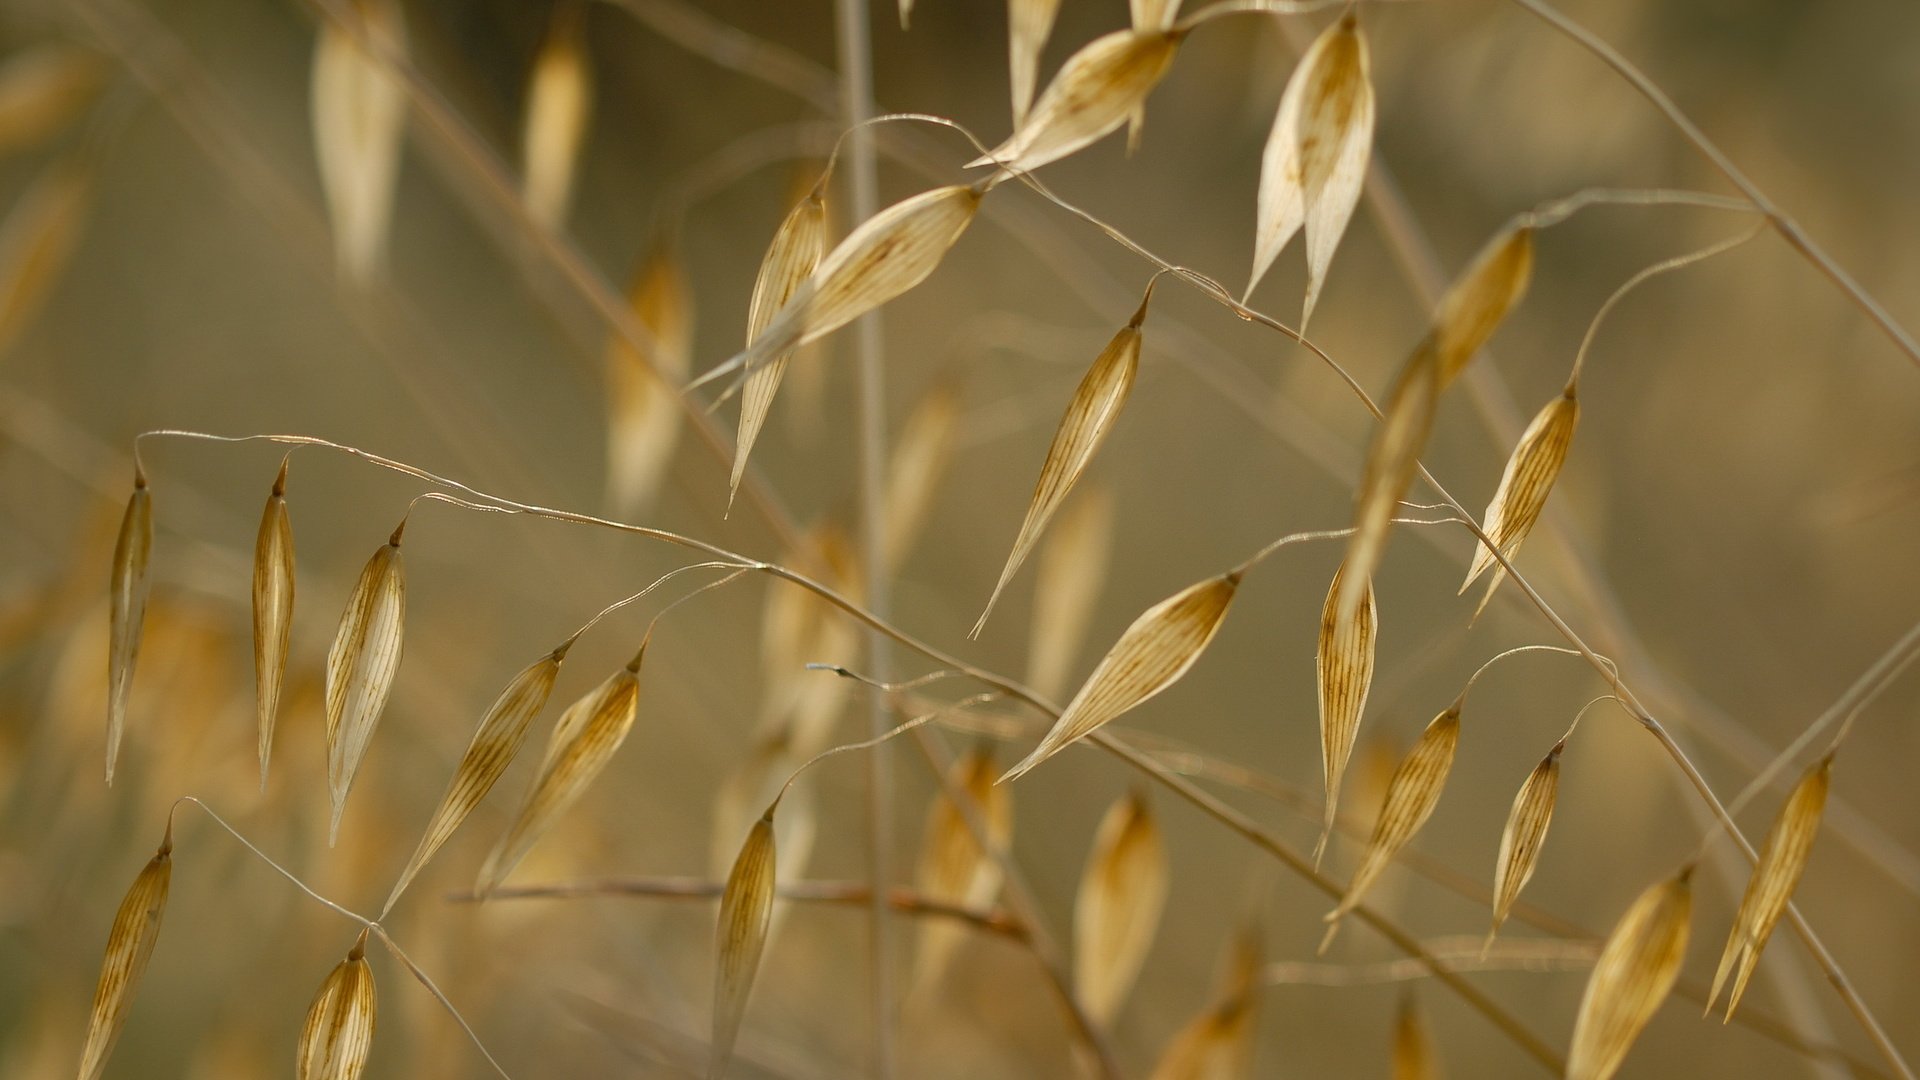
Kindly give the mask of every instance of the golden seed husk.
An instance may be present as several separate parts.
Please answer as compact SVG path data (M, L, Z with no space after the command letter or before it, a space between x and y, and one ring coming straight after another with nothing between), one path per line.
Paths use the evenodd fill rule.
M1616 1072L1643 1028L1657 1011L1676 981L1685 956L1692 902L1689 865L1673 877L1646 889L1627 910L1608 938L1586 986L1574 1028L1566 1075L1571 1080L1607 1080Z
M582 31L579 7L563 3L555 8L554 22L535 59L528 83L522 129L523 195L531 216L545 228L558 229L564 225L573 192L577 165L590 123L593 101L593 80Z
M1316 672L1325 795L1323 829L1314 853L1314 862L1318 866L1337 815L1341 783L1357 737L1373 675L1377 629L1377 607L1370 581L1362 593L1361 602L1344 618L1337 608L1346 569L1344 565L1336 572L1324 603L1316 653Z
M1002 873L993 851L1007 849L1012 837L1013 809L1010 787L995 784L996 766L991 746L985 744L953 762L946 785L964 791L975 807L989 846L984 848L976 838L965 811L943 789L929 806L915 877L916 890L930 899L973 910L991 903L1001 887ZM916 934L914 985L924 987L938 983L958 949L967 939L969 929L951 919L922 919Z
M142 869L121 902L110 930L78 1072L79 1080L99 1080L130 1012L132 1001L158 939L170 887L172 835L170 824L159 850Z
M973 167L989 165L1014 171L1028 171L1074 153L1119 128L1144 105L1145 100L1166 73L1184 35L1174 29L1120 30L1095 39L1067 60L1011 137L989 153L969 163Z
M1489 948L1501 926L1508 917L1515 902L1535 871L1555 807L1563 744L1556 744L1529 774L1516 795L1502 833L1494 883L1491 926L1486 943Z
M252 606L259 760L262 786L266 781L290 642L295 596L295 548L285 492L287 464L284 460L266 504L256 539L252 586Z
M1242 575L1238 570L1198 582L1148 609L1126 629L1043 738L1039 746L1001 778L1002 783L1018 778L1069 744L1089 734L1116 717L1142 704L1179 680L1198 659L1217 632L1229 608Z
M145 477L136 464L135 487L123 515L113 557L109 586L108 714L105 776L110 785L114 776L134 670L138 655L151 584L150 567L152 532L151 498Z
M724 887L716 929L714 994L710 1059L707 1074L708 1080L718 1080L726 1072L765 944L776 884L776 851L772 817L774 810L770 807L749 833Z
M1522 434L1507 463L1498 486L1483 516L1482 529L1502 554L1511 561L1538 520L1567 457L1580 414L1575 387L1570 383L1564 392L1539 411ZM1464 592L1480 575L1491 567L1495 573L1480 606L1484 607L1506 573L1486 544L1479 544L1460 592Z
M1105 582L1112 549L1114 512L1112 498L1104 488L1085 490L1062 514L1040 548L1036 569L1031 632L1029 636L1028 683L1040 693L1055 700L1064 694L1072 667Z
M387 243L405 128L406 102L404 89L379 52L364 50L353 34L329 19L320 28L312 72L312 121L321 181L333 227L338 265L345 279L364 287L378 275ZM395 0L356 0L352 6L364 32L387 49L405 54L406 40L404 16Z
M297 1080L357 1080L368 1063L376 1022L376 992L372 970L364 955L365 932L344 959L333 968L321 985L306 1014L297 1046Z
M637 516L652 504L666 474L684 423L678 384L684 381L692 364L694 301L678 256L671 241L661 240L640 264L629 291L628 300L634 319L651 339L644 353L633 348L618 334L609 343L606 355L608 418L607 502L613 516L624 519Z
M1111 805L1101 820L1078 885L1074 913L1074 988L1090 1018L1102 1027L1112 1025L1138 977L1158 929L1170 881L1165 845L1161 830L1145 797L1136 791Z
M1440 713L1428 726L1389 779L1385 801L1359 866L1339 904L1324 918L1330 925L1320 948L1324 951L1340 925L1340 920L1363 900L1366 893L1395 856L1408 843L1429 818L1441 797L1457 748L1460 726L1460 714L1457 704Z
M1725 1018L1730 1020L1742 997L1759 957L1789 903L1809 860L1817 836L1830 785L1832 758L1831 752L1806 771L1789 794L1766 837L1736 915L1709 994L1707 1010L1711 1010L1730 974L1733 978Z
M405 585L400 543L404 521L385 545L378 549L363 569L339 623L326 664L325 699L331 809L329 844L335 840L349 790L388 700L401 661L405 612Z

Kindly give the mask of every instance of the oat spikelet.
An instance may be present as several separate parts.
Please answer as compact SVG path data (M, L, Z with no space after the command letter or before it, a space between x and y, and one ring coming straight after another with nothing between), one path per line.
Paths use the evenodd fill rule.
M1142 613L1122 634L1035 749L998 781L1002 783L1018 778L1060 750L1163 691L1184 676L1208 646L1224 620L1242 576L1240 569L1193 584Z
M1135 30L1170 29L1177 18L1181 7L1181 0L1129 0L1130 24Z
M88 51L65 44L53 43L30 47L10 55L0 66L0 154L10 153L47 138L64 129L95 97L106 70L99 57Z
M172 830L170 822L158 851L137 876L118 909L109 934L78 1073L79 1080L96 1080L102 1074L130 1011L132 1001L156 943L169 892L171 873Z
M1439 382L1442 389L1456 378L1490 338L1512 308L1522 299L1529 285L1534 255L1534 229L1527 224L1508 228L1489 241L1443 297L1434 317L1430 335L1439 363Z
M592 74L582 33L582 13L579 5L568 3L557 7L554 23L535 60L528 85L522 134L523 193L530 214L543 226L554 230L564 225L573 191L578 160L589 126L593 100Z
M823 178L790 210L776 232L761 263L751 296L746 344L751 347L777 314L816 270L825 246L827 226ZM730 499L739 486L749 455L762 429L792 353L783 352L751 370L744 380L735 454L730 477Z
M363 952L368 934L364 930L344 960L334 967L322 983L305 1016L297 1047L297 1080L357 1080L368 1063L376 1022L376 994L373 974Z
M1036 486L1011 551L986 606L970 635L979 636L997 601L1068 494L1106 438L1128 400L1137 374L1141 347L1141 324L1146 314L1150 293L1128 324L1115 335L1086 372L1069 403L1044 460Z
M1011 96L1013 123L1016 130L1023 123L1032 104L1037 85L1040 57L1055 21L1061 0L1008 0Z
M1711 1010L1729 976L1733 975L1725 1020L1730 1020L1742 997L1760 955L1788 904L1807 865L1818 831L1829 788L1832 759L1831 752L1804 773L1790 793L1766 837L1725 946L1708 999L1707 1012Z
M1338 930L1342 918L1356 907L1396 854L1412 839L1434 810L1442 794L1455 755L1460 729L1460 714L1457 702L1432 720L1414 746L1402 760L1389 781L1385 800L1360 864L1339 904L1324 918L1329 927L1320 948L1323 953Z
M365 35L385 49L363 50L353 33L329 20L321 27L312 72L312 119L319 171L334 231L337 261L343 275L357 285L366 286L380 271L386 246L404 135L406 101L402 86L381 57L383 51L405 52L406 38L403 14L394 0L355 0L353 6Z
M1491 927L1482 951L1484 958L1521 892L1533 876L1555 808L1561 761L1565 740L1555 745L1526 778L1516 796L1502 833L1494 883Z
M800 763L791 749L791 732L781 729L757 740L740 766L722 784L714 806L709 865L715 877L724 880L752 826ZM811 785L798 785L780 797L780 808L775 821L775 837L780 854L777 879L780 886L802 879L818 833L818 817ZM790 902L776 899L769 924L768 939L775 937Z
M330 845L335 841L348 792L391 692L401 659L405 613L405 585L400 545L405 525L404 521L364 567L341 618L327 658L325 690L326 732L329 751L329 783L331 800Z
M764 948L776 885L776 852L773 822L774 807L770 807L750 831L731 870L722 895L716 929L714 993L710 1059L707 1071L708 1080L717 1080L726 1072Z
M1083 491L1074 504L1066 509L1040 549L1036 571L1028 667L1028 683L1044 696L1057 699L1064 693L1072 664L1081 645L1107 575L1113 539L1113 501L1104 488Z
M91 199L92 172L76 161L57 161L38 176L0 224L0 350L4 350L27 328L60 276L79 237Z
M628 298L634 318L651 337L651 349L645 356L631 347L617 334L607 348L608 432L607 500L614 517L629 519L649 507L656 495L681 432L683 415L676 395L691 366L694 303L681 266L670 242L658 243L637 271Z
M601 773L630 731L636 716L639 685L637 676L645 651L644 644L638 656L566 710L551 732L542 763L511 826L490 853L479 874L475 892L491 894L560 815L577 800Z
M258 732L258 750L262 787L266 784L275 725L289 647L295 596L295 549L285 493L288 460L283 460L264 510L256 541L252 587L253 634Z
M1324 605L1316 653L1316 675L1326 803L1322 831L1312 857L1317 868L1337 817L1341 784L1358 733L1373 675L1377 629L1377 607L1370 581L1364 588L1360 604L1343 618L1337 607L1345 571L1344 564L1335 574Z
M1257 204L1256 247L1249 296L1297 230L1305 229L1309 275L1301 326L1306 326L1322 287L1330 262L1364 187L1375 117L1367 46L1351 11L1316 39L1295 70L1282 97L1264 154Z
M1169 1044L1154 1068L1149 1080L1241 1080L1251 1075L1257 1016L1257 1001L1250 993L1237 995L1208 1008L1179 1032Z
M1067 156L1091 144L1120 127L1137 111L1168 70L1185 32L1159 28L1148 30L1123 30L1104 35L1079 50L1061 68L1015 133L991 152L968 163L972 167L993 164L1014 171L1028 171Z
M1169 885L1168 861L1162 833L1145 797L1137 791L1111 805L1100 823L1077 889L1074 913L1074 987L1090 1018L1101 1027L1110 1026L1120 1013L1156 936Z
M883 562L890 577L896 574L921 533L952 455L960 417L960 398L953 384L940 383L918 403L901 428L895 441L885 481L882 529Z
M1396 1015L1392 1059L1392 1080L1443 1080L1431 1031L1414 995L1408 991L1402 997Z
M1431 429L1440 393L1477 353L1528 287L1533 257L1533 228L1520 224L1495 236L1451 286L1436 310L1431 327L1394 382L1370 447L1356 499L1355 532L1349 543L1347 562L1357 575L1344 589L1339 607L1344 615L1358 603L1361 577L1371 578L1383 551L1393 514L1418 469L1420 456Z
M1580 414L1575 385L1570 382L1563 393L1538 412L1525 430L1506 465L1498 487L1483 516L1482 529L1508 560L1513 558L1539 518L1566 459ZM1483 544L1477 547L1471 567L1459 591L1463 593L1490 566L1495 572L1479 607L1483 608L1505 575L1505 567L1498 564L1490 548Z
M1353 617L1370 585L1384 549L1393 514L1418 468L1420 456L1432 426L1440 391L1438 355L1428 342L1419 347L1395 380L1366 457L1356 501L1354 528L1343 563L1342 585L1335 595L1336 616L1343 622Z
M109 785L113 780L150 589L150 560L152 541L151 499L144 473L136 461L133 491L124 513L117 538L110 575L107 738L105 776Z
M814 342L914 288L929 276L971 224L987 188L984 184L946 186L926 191L889 206L858 226L823 259L810 277L796 289L744 351L700 378L695 385L744 368L748 376L801 346Z
M1688 865L1674 877L1650 887L1637 898L1610 934L1587 984L1575 1024L1567 1065L1567 1080L1606 1080L1617 1071L1642 1029L1660 1007L1676 980L1686 953L1692 901L1690 879L1693 868Z
M976 809L991 848L983 848L975 837L964 810L942 790L929 807L915 879L917 890L928 898L966 908L980 908L992 902L1001 885L1001 867L992 850L1005 850L1011 842L1014 817L1010 788L995 784L995 763L991 745L983 745L955 762L949 771L948 784L965 792ZM915 953L915 986L928 987L938 983L969 930L952 919L921 919Z
M572 639L516 674L501 692L483 716L415 850L392 889L381 913L389 912L414 878L491 790L520 751L532 723L548 701Z

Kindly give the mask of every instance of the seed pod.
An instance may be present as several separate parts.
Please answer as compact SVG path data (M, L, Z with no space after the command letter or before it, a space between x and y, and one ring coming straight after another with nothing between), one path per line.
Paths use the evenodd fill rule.
M488 895L502 882L555 820L585 792L611 759L629 733L637 714L638 673L645 651L645 644L633 661L569 707L556 724L550 736L541 766L511 827L489 855L480 872L475 892Z
M1169 885L1168 861L1161 831L1145 798L1137 792L1112 804L1102 819L1077 889L1074 913L1074 988L1091 1020L1102 1027L1111 1026L1136 981L1157 932Z
M133 674L138 654L150 588L150 558L152 542L151 500L145 475L136 461L133 492L126 507L117 538L110 577L107 742L105 775L109 785L113 781Z
M1352 618L1366 592L1383 553L1394 512L1409 487L1433 423L1440 391L1438 357L1430 342L1419 347L1396 379L1369 448L1357 494L1354 528L1343 563L1342 586L1336 593L1336 611L1341 622Z
M764 948L776 883L776 852L772 817L775 809L770 806L748 835L723 890L717 924L711 1056L707 1072L708 1080L717 1080L726 1072Z
M1264 154L1257 206L1256 252L1247 293L1251 292L1298 229L1305 228L1309 277L1301 324L1304 330L1321 290L1333 254L1362 192L1373 133L1375 110L1367 48L1351 10L1313 43L1287 83Z
M327 659L325 698L331 806L329 845L335 840L348 792L390 694L401 661L405 612L405 586L400 546L405 520L363 568L342 617Z
M1392 1080L1441 1080L1442 1075L1432 1035L1416 997L1409 991L1402 996L1396 1016L1392 1060Z
M1172 28L1181 7L1181 0L1129 0L1130 24L1137 31L1157 29L1163 30Z
M382 917L391 910L413 879L491 790L520 751L532 722L548 701L572 638L514 676L484 714L415 850L383 906Z
M857 227L821 261L814 273L784 303L746 350L694 381L696 386L743 368L747 376L902 295L926 279L970 225L985 193L985 185L955 185L931 189L887 207Z
M1533 262L1533 226L1516 224L1492 238L1449 289L1435 313L1430 335L1439 360L1439 383L1442 390L1460 374L1527 291Z
M10 346L37 315L52 287L59 279L80 236L93 189L92 172L78 161L62 160L50 165L34 180L0 224L0 351Z
M312 123L322 185L333 226L338 266L345 278L356 285L367 286L379 271L386 246L405 129L406 101L403 87L389 68L383 53L406 51L404 15L394 0L355 0L352 6L360 24L353 32L328 19L320 30L312 73ZM363 49L355 33L362 33L377 46L372 50Z
M1391 861L1425 823L1439 802L1457 748L1460 726L1459 706L1456 702L1433 720L1390 778L1386 797L1360 864L1339 904L1324 918L1330 925L1320 948L1323 953L1337 932L1341 919L1361 902L1366 892Z
M1066 62L1013 135L988 154L969 162L970 168L991 164L1014 172L1028 171L1072 154L1119 128L1140 107L1169 68L1185 31L1171 29L1127 30L1107 34L1086 45Z
M1494 884L1491 928L1482 951L1483 958L1522 890L1533 875L1551 820L1557 796L1563 741L1555 745L1527 777L1516 796L1502 834Z
M1008 0L1011 96L1014 128L1020 128L1031 106L1037 84L1040 57L1055 22L1060 0Z
M157 942L170 888L172 835L170 822L159 849L137 876L118 909L109 934L78 1074L80 1080L99 1080L130 1011L133 998Z
M1725 1019L1729 1020L1738 1005L1760 955L1788 905L1807 864L1817 835L1830 783L1832 752L1809 768L1790 793L1764 841L1721 958L1706 1007L1709 1013L1737 963L1738 970L1733 979Z
M1563 393L1538 412L1518 441L1484 515L1482 529L1506 558L1512 560L1539 518L1566 459L1579 416L1575 385L1570 382ZM1497 563L1490 548L1483 544L1477 546L1471 567L1459 591L1463 593L1490 566L1494 575L1480 606L1484 606L1506 574L1505 567Z
M263 789L267 778L273 735L289 648L295 593L295 550L285 494L288 460L283 461L264 510L256 541L252 588L253 632L258 730L258 751Z
M1316 676L1326 798L1323 829L1313 855L1317 868L1338 813L1340 787L1359 729L1373 675L1378 613L1370 581L1364 589L1361 603L1343 618L1337 607L1345 571L1344 563L1331 583L1323 609L1316 653Z
M692 296L676 253L669 242L660 241L642 263L630 288L629 303L635 320L650 337L651 348L643 354L616 335L607 349L608 429L607 499L609 508L615 517L628 518L643 512L655 498L680 435L683 418L676 385L685 379L691 364L694 310Z
M1209 1007L1176 1035L1156 1064L1149 1080L1239 1080L1251 1075L1257 1016L1255 998L1250 995L1238 995Z
M1632 904L1609 936L1586 986L1573 1033L1566 1074L1569 1080L1607 1080L1617 1071L1637 1037L1670 992L1684 960L1690 924L1692 866L1687 866L1672 878L1650 887Z
M320 987L307 1012L299 1038L297 1053L297 1080L355 1080L362 1074L368 1061L376 1023L376 991L371 969L363 953L367 935L364 930L344 960L334 967Z
M1128 324L1106 346L1083 377L1069 403L1044 460L1040 475L1010 554L983 613L970 634L977 638L999 597L1116 422L1130 394L1137 373L1141 346L1140 327L1146 313L1149 294Z
M1040 693L1054 699L1061 695L1107 576L1113 536L1113 503L1106 489L1083 490L1082 494L1063 515L1040 550L1036 573L1029 647L1028 682Z
M929 807L915 880L918 892L933 900L969 909L987 906L999 891L1003 875L992 850L1005 850L1011 841L1013 810L1010 789L995 784L995 762L991 746L983 746L952 764L946 785L964 791L975 808L990 847L983 847L972 830L967 813L943 790ZM951 919L926 919L919 924L914 983L922 988L938 983L958 947L966 939L967 929Z
M818 267L824 247L827 229L823 178L812 190L793 207L779 227L761 263L750 299L747 342L750 347L769 325L777 312L788 302ZM784 351L748 373L743 388L735 455L730 478L730 499L739 486L751 449L756 442L792 354Z
M593 97L592 75L582 34L581 7L575 3L557 6L553 25L534 62L528 86L522 135L523 193L530 215L545 228L556 229L564 225L573 190L577 162L589 126Z
M940 383L920 401L899 430L886 475L881 543L884 563L890 577L896 573L919 537L953 451L959 418L959 396L954 384Z
M1060 750L1165 690L1184 676L1212 640L1223 621L1241 578L1241 571L1237 570L1196 583L1148 609L1125 630L1035 749L1000 779L1001 784L1019 777Z

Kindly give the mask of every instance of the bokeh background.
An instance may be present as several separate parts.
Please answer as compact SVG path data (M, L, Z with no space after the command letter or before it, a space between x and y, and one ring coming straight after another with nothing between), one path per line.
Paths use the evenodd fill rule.
M0 200L19 208L44 172L87 148L94 174L70 243L10 325L0 379L0 1072L26 1078L71 1072L111 914L181 794L196 794L319 891L358 911L378 908L480 713L506 678L608 604L690 557L669 547L581 528L424 505L409 526L407 660L342 829L329 851L318 676L347 587L422 485L325 451L295 455L290 495L301 568L293 666L269 784L258 788L246 595L253 531L280 452L263 444L146 441L158 520L155 596L117 783L102 785L106 572L138 431L319 434L545 506L599 511L606 490L606 324L456 154L413 120L383 285L356 291L336 276L312 148L308 81L319 13L291 0L13 0L0 9L0 51L69 46L96 58L90 89L52 130L13 133L0 160ZM1600 331L1582 385L1584 420L1549 516L1519 562L1549 600L1637 685L1723 797L1731 797L1911 624L1920 601L1920 372L1788 246L1770 235L1635 292ZM1422 330L1421 260L1449 275L1511 214L1591 185L1728 190L1697 153L1615 75L1517 6L1481 0L1365 5L1380 118L1377 146L1417 242L1396 248L1377 202L1357 213L1314 319L1313 337L1377 394ZM674 235L694 300L697 369L734 353L765 242L835 131L830 4L625 0L586 9L595 111L565 242L615 291L662 235ZM1084 367L1133 309L1150 269L1093 229L1009 184L928 283L884 311L887 422L896 440L929 393L952 393L959 420L921 532L891 584L900 624L995 671L1025 670L1031 566L976 643L965 638L1011 541L1054 424ZM1903 322L1919 324L1920 11L1899 1L1567 0L1565 10L1633 57ZM1114 499L1113 555L1074 678L1142 608L1286 532L1344 525L1370 421L1339 379L1303 350L1185 289L1162 284L1132 405L1086 480ZM711 901L619 898L451 904L509 818L531 766L521 761L395 913L391 926L515 1076L699 1074L710 990ZM1253 912L1279 979L1261 994L1255 1076L1386 1076L1394 1010L1413 995L1453 1076L1530 1075L1533 1063L1431 979L1376 980L1388 943L1356 926L1316 961L1325 898L1214 822L1154 791L1172 855L1172 893L1156 944L1112 1038L1128 1075L1145 1075L1167 1040L1210 1001L1231 937ZM167 927L109 1076L241 1077L283 1073L309 997L354 934L193 810L182 809ZM761 622L773 585L749 578L675 612L649 649L638 726L604 779L539 846L515 882L710 873L715 794L746 760L768 704ZM1117 136L1044 171L1047 183L1154 251L1239 286L1249 260L1259 155L1297 40L1272 16L1241 16L1196 31L1154 97L1136 154ZM1301 545L1250 577L1220 638L1183 683L1124 721L1261 773L1282 797L1214 786L1289 843L1311 846L1320 784L1312 651L1335 546ZM1520 422L1558 390L1595 309L1634 270L1742 231L1749 218L1713 209L1600 207L1542 235L1533 291L1441 411L1428 462L1475 511L1491 493ZM1833 805L1798 900L1902 1049L1920 1054L1920 823L1912 788L1920 687L1907 681L1869 707L1836 761ZM1557 822L1528 900L1591 936L1697 847L1707 823L1671 761L1618 711L1595 708L1568 751ZM1364 829L1385 768L1489 655L1558 637L1509 585L1479 621L1455 590L1471 544L1459 530L1403 530L1382 569L1379 670L1345 804ZM1484 886L1517 784L1603 683L1575 658L1538 653L1501 662L1476 688L1446 799L1413 846L1423 858ZM742 1039L742 1076L858 1076L871 1045L864 913L818 905L789 912L768 954ZM1001 938L974 938L939 989L901 1004L902 1076L1057 1076L1073 1068L1067 1031L1030 956ZM1876 1075L1883 1066L1788 930L1769 949L1746 1005L1834 1052L1814 1059L1675 997L1627 1066L1641 1076ZM405 0L413 62L496 158L513 169L527 70L554 13L545 0ZM1008 130L1004 6L979 0L922 0L909 32L885 9L871 20L880 106L951 116L993 142ZM853 531L858 513L852 337L840 334L795 368L755 459L794 522ZM1090 836L1107 805L1139 782L1113 759L1081 749L1017 784L1014 857L1062 941ZM767 558L797 558L749 504L726 512L726 463L687 433L642 520ZM375 954L383 1014L369 1077L489 1075L454 1024L385 954ZM864 765L844 756L809 774L819 821L808 877L857 880L866 870ZM1579 957L1468 976L1554 1045L1564 1045L1585 977ZM950 131L883 129L881 190L888 201L957 177L972 150ZM1375 898L1426 940L1478 940L1486 909L1398 867ZM1700 880L1689 980L1709 977L1745 877L1721 840ZM549 715L627 659L657 603L607 619L573 651ZM918 751L896 743L895 868L909 878L934 782ZM1066 1L1043 70L1127 19L1119 0ZM1304 277L1295 246L1254 300L1291 321ZM1785 789L1774 784L1741 817L1757 839ZM847 695L836 741L865 731L865 698ZM1327 867L1344 880L1359 845L1336 840ZM775 45L790 64L738 51L739 33Z

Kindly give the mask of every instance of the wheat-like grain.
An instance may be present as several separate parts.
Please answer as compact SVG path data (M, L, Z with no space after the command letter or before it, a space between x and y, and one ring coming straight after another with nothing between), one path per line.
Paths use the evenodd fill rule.
M1170 882L1168 861L1162 832L1145 797L1137 791L1113 803L1102 818L1080 878L1074 909L1074 987L1089 1017L1102 1026L1111 1026L1131 992L1158 930Z

